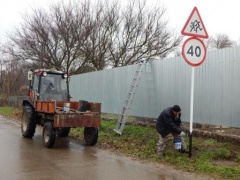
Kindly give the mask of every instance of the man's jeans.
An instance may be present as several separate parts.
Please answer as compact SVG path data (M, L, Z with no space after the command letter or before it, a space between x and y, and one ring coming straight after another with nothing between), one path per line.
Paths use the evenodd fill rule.
M159 140L157 144L157 151L159 155L163 155L164 153L165 148L168 146L172 145L174 149L173 142L173 138L172 140L168 134L164 139L159 133ZM186 150L186 145L183 137L181 137L182 146L181 144L181 146L182 150ZM178 134L171 133L173 137L178 137Z

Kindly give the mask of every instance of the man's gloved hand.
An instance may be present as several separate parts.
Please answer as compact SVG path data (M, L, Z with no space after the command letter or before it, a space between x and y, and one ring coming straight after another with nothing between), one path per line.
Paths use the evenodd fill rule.
M182 131L179 135L181 136L185 136L186 134Z

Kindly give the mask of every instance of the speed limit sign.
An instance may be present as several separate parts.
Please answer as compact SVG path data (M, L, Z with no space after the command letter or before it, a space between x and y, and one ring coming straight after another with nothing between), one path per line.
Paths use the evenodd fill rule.
M203 41L198 38L194 37L190 37L192 38L188 38L184 43L182 47L182 53L185 60L189 65L193 66L197 66L201 65L204 61L206 57L206 48L203 42Z

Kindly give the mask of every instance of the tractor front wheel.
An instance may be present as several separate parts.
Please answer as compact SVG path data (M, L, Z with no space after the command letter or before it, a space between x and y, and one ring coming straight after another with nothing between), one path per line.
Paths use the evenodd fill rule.
M21 126L22 136L26 138L32 138L34 135L36 127L36 123L34 117L34 109L29 105L27 105L23 107L23 111L22 115Z
M53 124L50 122L46 122L44 125L43 130L43 134L42 134L44 146L47 148L51 148L54 145L56 137L56 132L54 128L53 129Z
M86 145L91 146L95 145L97 143L98 137L98 128L94 127L85 127L84 130L84 137Z

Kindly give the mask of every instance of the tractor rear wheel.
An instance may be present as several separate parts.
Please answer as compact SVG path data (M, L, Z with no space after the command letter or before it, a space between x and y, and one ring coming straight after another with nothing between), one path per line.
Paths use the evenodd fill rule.
M86 145L91 146L95 145L97 143L98 137L98 128L94 127L85 127L84 130L84 137Z
M69 133L71 128L67 127L62 127L64 128L59 128L57 131L57 135L60 137L67 137Z
M34 135L36 127L36 123L34 117L34 109L29 105L27 105L23 107L23 111L22 115L21 126L22 136L26 138L32 138Z
M54 145L56 137L56 132L54 128L53 129L53 124L50 122L46 122L44 125L43 129L43 133L42 134L44 146L47 148L51 148Z

